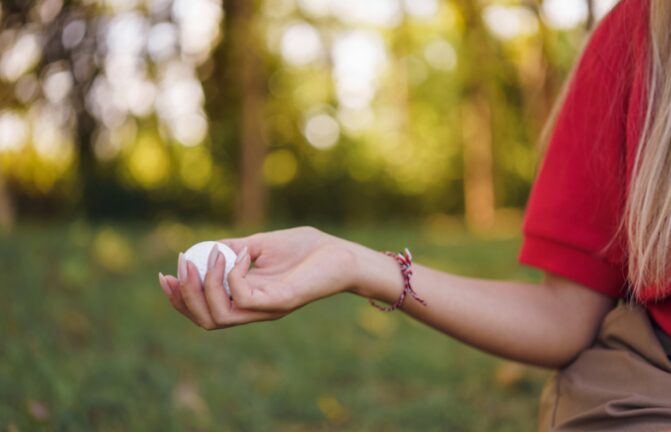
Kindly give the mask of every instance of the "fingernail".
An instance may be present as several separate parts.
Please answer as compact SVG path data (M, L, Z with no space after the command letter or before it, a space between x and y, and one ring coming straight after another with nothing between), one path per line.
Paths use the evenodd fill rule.
M215 265L217 257L217 253L219 253L219 251L216 245L214 245L208 257L208 270L213 268Z
M168 286L164 276L161 272L158 273L159 281L160 285L163 291L169 296L171 295L171 293Z
M181 283L185 283L188 277L188 270L187 265L182 253L179 254L178 267L178 277Z
M225 259L224 255L221 252L217 251L216 259L215 262L215 266L219 266Z
M248 248L246 245L240 252L236 260L236 264L241 262L246 256L248 253Z

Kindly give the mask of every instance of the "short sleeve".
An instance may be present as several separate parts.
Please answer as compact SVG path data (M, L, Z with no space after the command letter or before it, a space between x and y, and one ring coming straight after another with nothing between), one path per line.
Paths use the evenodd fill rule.
M605 18L594 32L580 59L572 78L527 205L523 229L523 240L519 258L520 262L567 278L599 292L615 297L622 297L626 282L626 276L618 228L623 211L626 188L626 133L629 86L626 34L618 31L618 11L614 10Z

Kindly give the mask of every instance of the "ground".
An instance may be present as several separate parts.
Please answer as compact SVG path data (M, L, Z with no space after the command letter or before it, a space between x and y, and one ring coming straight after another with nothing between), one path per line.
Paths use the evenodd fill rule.
M346 293L311 305L279 321L256 324L210 333L196 328L172 310L157 284L157 272L175 273L176 253L198 240L226 237L233 233L225 228L170 222L151 224L95 224L71 222L62 224L21 223L10 235L0 236L0 430L535 430L538 396L548 372L506 362L472 349L399 313L383 314L371 308L365 300ZM324 227L330 232L381 249L411 248L418 262L471 276L528 280L538 279L538 274L515 263L520 241L515 230L476 237L448 221L435 221L429 224Z

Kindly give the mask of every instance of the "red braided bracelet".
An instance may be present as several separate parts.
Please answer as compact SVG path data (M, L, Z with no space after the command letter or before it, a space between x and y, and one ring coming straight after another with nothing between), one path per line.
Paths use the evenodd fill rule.
M416 300L423 305L428 305L425 301L419 297L410 284L410 277L412 274L412 256L408 248L405 248L403 252L396 253L387 251L383 253L396 259L400 266L404 284L403 290L398 300L393 304L389 306L381 306L372 299L369 299L370 304L380 310L385 312L389 312L397 309L401 307L408 293Z

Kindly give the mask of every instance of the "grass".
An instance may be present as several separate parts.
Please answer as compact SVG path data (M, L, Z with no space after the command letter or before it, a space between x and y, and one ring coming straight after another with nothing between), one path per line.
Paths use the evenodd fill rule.
M216 332L203 332L176 314L164 298L156 279L157 271L174 273L176 253L197 240L230 236L231 231L202 226L190 227L177 224L95 226L79 222L56 226L20 225L12 234L0 237L0 430L529 430L535 429L538 397L547 372L519 367L465 346L398 313L385 315L370 308L365 300L346 294L313 304L277 322L255 324ZM443 269L473 276L530 280L538 276L515 262L520 240L513 234L481 239L448 225L437 224L406 229L392 226L326 228L331 232L379 249L398 249L406 245L412 247L417 261Z

